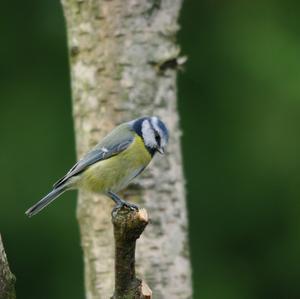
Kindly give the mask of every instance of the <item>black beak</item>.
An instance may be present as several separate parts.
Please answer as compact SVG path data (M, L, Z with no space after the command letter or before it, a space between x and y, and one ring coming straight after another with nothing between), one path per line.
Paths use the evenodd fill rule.
M163 155L165 153L164 148L160 147L156 149L158 150L157 151L161 154Z

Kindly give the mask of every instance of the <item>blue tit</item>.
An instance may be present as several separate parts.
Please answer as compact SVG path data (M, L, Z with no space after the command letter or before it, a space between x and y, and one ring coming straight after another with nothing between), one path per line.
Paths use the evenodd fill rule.
M49 193L33 206L25 212L30 217L39 212L67 190L78 189L96 193L105 194L115 202L117 207L125 206L137 209L136 205L127 202L119 197L116 193L124 188L145 169L152 159L156 152L163 154L168 141L168 131L164 123L158 118L154 116L152 117L142 117L122 124L118 126L112 131L99 143L71 168L68 173L53 185L53 190Z

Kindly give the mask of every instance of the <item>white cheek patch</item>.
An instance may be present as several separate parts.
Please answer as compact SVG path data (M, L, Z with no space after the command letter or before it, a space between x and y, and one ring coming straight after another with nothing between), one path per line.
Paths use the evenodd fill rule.
M146 145L153 148L156 147L156 143L155 136L154 132L151 126L149 121L148 120L144 120L142 124L142 133L144 141Z

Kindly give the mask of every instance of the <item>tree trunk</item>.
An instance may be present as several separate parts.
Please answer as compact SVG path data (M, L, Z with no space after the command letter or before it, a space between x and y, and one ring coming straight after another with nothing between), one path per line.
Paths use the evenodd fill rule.
M175 41L178 28L177 19L182 0L62 0L67 27L72 84L73 104L77 151L79 157L93 146L117 124L145 115L157 115L165 121L170 131L170 141L165 157L155 157L154 161L134 186L125 191L125 197L136 202L148 210L151 220L150 224L141 239L137 253L138 269L153 291L153 297L161 299L167 298L180 299L191 298L191 273L189 255L187 229L187 220L180 140L179 122L176 101L176 60L179 54L179 48ZM80 192L77 211L84 254L86 297L90 299L108 299L113 289L113 235L110 214L112 206L111 200L105 197Z

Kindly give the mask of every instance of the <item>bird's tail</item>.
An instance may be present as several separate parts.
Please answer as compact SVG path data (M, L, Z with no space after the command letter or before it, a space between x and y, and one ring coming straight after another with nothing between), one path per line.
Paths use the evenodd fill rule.
M66 191L66 187L64 186L62 186L54 189L39 201L33 206L26 211L25 214L29 217L36 215L38 213L44 208L48 205L64 192Z

